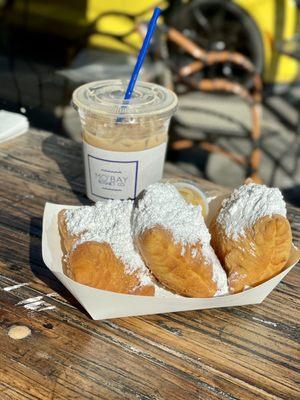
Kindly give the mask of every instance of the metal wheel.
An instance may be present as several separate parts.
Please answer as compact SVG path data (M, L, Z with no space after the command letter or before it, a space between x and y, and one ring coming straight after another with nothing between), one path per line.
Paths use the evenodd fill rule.
M228 0L194 0L187 4L173 5L167 18L167 23L179 30L205 50L240 52L251 60L256 67L258 72L262 72L264 56L262 39L259 31L255 23L249 15L237 5ZM204 78L213 78L217 76L222 76L239 82L243 84L247 84L248 78L246 73L239 67L233 65L229 62L220 65L209 67L199 73L199 79ZM187 55L171 43L170 48L171 62L177 68L186 64L192 61L191 57Z

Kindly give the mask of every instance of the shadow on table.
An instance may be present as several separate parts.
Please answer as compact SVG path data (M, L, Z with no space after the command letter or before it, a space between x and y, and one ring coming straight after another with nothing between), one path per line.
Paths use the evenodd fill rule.
M67 140L57 135L51 135L44 140L42 144L42 151L46 156L55 161L68 184L64 184L64 181L58 177L57 182L55 182L58 191L65 192L68 198L68 192L71 190L81 204L93 204L85 195L85 188L84 169L81 144L71 140Z
M31 270L34 275L39 279L45 283L49 288L58 294L62 297L71 305L78 309L90 318L88 314L82 306L62 284L55 276L47 267L44 263L42 257L41 234L42 236L42 218L33 217L31 218L29 230L30 240L29 261Z

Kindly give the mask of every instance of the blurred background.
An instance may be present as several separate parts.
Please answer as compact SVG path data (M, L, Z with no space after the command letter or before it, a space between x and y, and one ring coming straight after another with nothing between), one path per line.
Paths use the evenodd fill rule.
M80 122L70 103L72 91L79 85L93 80L129 77L149 19L156 5L164 10L147 60L142 70L141 79L156 82L175 90L179 97L180 108L172 122L167 159L189 172L230 187L240 184L249 174L258 181L280 187L289 201L300 207L300 0L176 0L172 1L130 0L0 0L0 109L21 113L27 116L31 127L48 131L80 141Z

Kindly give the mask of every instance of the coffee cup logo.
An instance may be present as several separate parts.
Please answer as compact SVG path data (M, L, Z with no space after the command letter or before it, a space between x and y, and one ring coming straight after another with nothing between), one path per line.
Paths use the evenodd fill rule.
M161 179L162 175L166 142L160 145L146 150L134 152L112 152L92 146L84 141L84 156L86 179L87 192L90 199L95 201L113 199L134 199L144 188Z
M127 179L128 181L128 176L116 176L103 172L99 172L101 173L95 173L96 178L99 184L114 187L124 187L126 184Z

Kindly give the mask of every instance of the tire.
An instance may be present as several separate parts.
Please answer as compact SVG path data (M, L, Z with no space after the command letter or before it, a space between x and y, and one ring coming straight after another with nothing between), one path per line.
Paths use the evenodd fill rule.
M168 25L173 27L179 30L205 50L223 50L240 52L250 59L255 66L258 72L262 73L264 65L264 50L262 38L258 28L255 22L248 13L236 4L230 1L224 0L194 0L187 5L182 5L177 2L177 7L174 3L166 19ZM224 71L224 65L220 67L213 66L199 75L199 78L204 77L224 76L231 79L244 83L248 80L239 67L227 65ZM184 65L192 59L174 45L171 44L169 49L172 63L176 67Z

